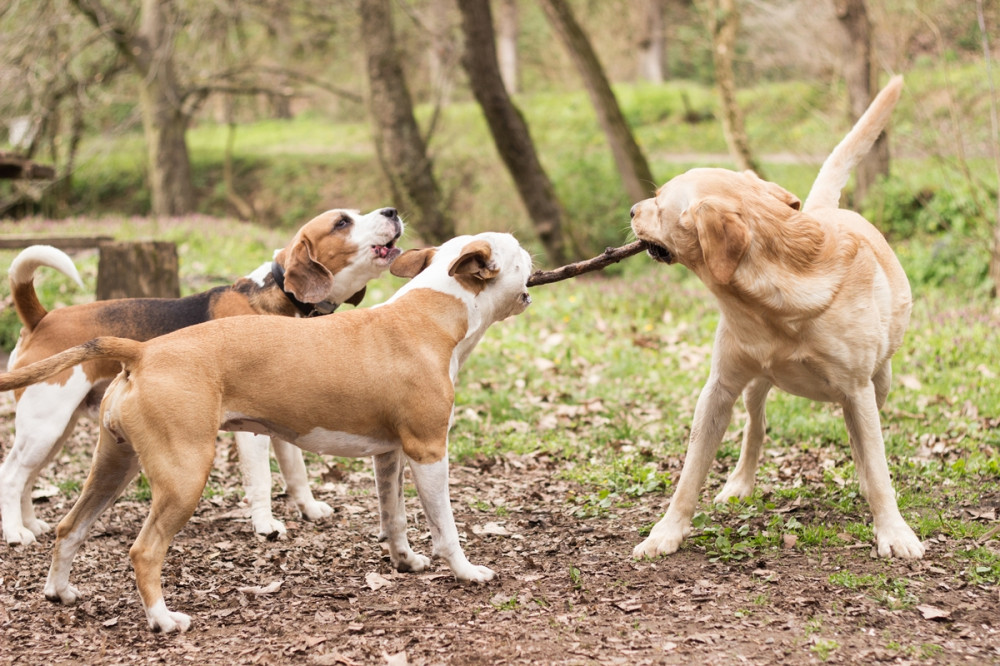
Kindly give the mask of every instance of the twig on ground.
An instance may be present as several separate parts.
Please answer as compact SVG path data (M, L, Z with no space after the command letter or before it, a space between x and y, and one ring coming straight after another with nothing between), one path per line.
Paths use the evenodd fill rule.
M536 271L531 274L527 282L527 287L532 287L555 282L575 277L584 273L602 269L621 260L639 253L647 249L644 241L636 241L617 248L606 248L603 253L590 259L577 262L549 271Z

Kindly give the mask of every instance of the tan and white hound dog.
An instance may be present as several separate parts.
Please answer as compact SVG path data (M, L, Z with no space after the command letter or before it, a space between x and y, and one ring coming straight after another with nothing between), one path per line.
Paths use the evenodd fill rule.
M108 388L101 406L101 432L91 472L73 509L58 525L53 560L44 592L48 599L72 604L80 595L68 582L71 564L90 527L143 466L152 490L151 512L129 553L150 629L167 632L187 630L191 617L168 609L162 596L161 569L170 541L191 516L201 496L213 462L218 429L267 433L319 454L374 458L382 537L388 542L391 564L399 571L423 571L431 560L413 551L407 541L402 489L403 463L409 463L433 540L433 554L443 558L459 581L484 582L495 577L491 569L471 564L463 552L451 509L448 482L448 433L453 416L456 377L465 360L491 324L524 311L530 302L526 284L532 266L529 254L509 234L487 233L455 238L436 248L404 252L392 265L393 274L414 278L383 305L322 318L234 317L199 324L143 343L117 338L100 338L0 377L0 390L32 384L84 361L120 361L124 368Z
M12 371L101 335L147 340L193 324L240 314L270 314L296 317L328 312L343 302L359 304L368 281L382 273L401 251L394 247L403 227L394 208L382 208L365 215L349 210L330 210L303 225L287 246L275 252L274 259L235 283L179 299L117 299L67 307L48 312L40 303L32 283L37 267L51 267L81 283L76 269L68 255L50 246L33 246L19 253L9 269L12 297L23 328L7 367ZM50 527L35 517L30 495L37 476L60 450L81 414L95 415L106 386L121 369L115 361L91 361L17 393L14 441L0 469L0 513L5 541L12 544L30 544ZM270 500L271 482L267 438L237 432L240 462L254 530L262 534L285 533L284 525L272 516ZM275 438L271 439L288 492L304 516L313 520L332 514L331 507L312 498L300 449Z

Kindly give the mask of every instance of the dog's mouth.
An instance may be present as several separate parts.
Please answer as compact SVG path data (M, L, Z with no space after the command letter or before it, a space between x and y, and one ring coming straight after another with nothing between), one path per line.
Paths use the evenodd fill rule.
M387 266L401 254L401 250L395 246L401 234L397 234L394 238L384 245L372 245L372 251L377 263Z
M646 242L646 246L647 254L653 259L659 262L670 264L674 262L674 256L670 250L660 245L647 241Z

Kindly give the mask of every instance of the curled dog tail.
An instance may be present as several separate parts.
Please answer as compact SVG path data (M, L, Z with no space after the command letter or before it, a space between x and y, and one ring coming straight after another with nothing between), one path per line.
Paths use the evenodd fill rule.
M27 331L31 332L48 312L39 301L33 285L34 274L37 268L45 266L55 269L73 280L82 288L83 284L77 269L69 256L57 248L46 245L35 245L24 249L13 261L8 272L11 292L17 314Z
M112 337L99 337L34 363L7 373L0 373L0 390L18 389L43 380L66 369L87 361L98 359L108 359L120 361L127 367L138 361L142 355L142 343L128 339Z
M846 184L851 172L869 151L888 122L891 113L900 97L903 84L903 76L895 75L879 93L855 125L824 162L810 191L802 210L808 211L814 208L837 208L842 190Z

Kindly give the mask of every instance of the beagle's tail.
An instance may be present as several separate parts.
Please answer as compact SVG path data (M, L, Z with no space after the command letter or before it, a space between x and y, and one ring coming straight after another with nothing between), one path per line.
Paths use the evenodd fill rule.
M0 373L0 390L9 390L21 388L36 383L73 366L95 359L107 359L120 361L127 367L137 362L142 357L142 343L128 339L112 337L99 337L34 363L7 373Z
M34 275L37 268L44 266L55 269L73 280L82 288L83 284L77 269L69 256L57 248L46 245L35 245L24 249L13 261L8 272L12 297L17 314L26 330L31 332L48 312L38 299L33 283Z
M851 172L869 151L887 124L892 111L900 97L903 84L903 76L895 75L873 100L865 112L846 136L836 147L823 164L812 187L803 207L803 211L808 211L814 208L838 208L840 195L847 182Z

